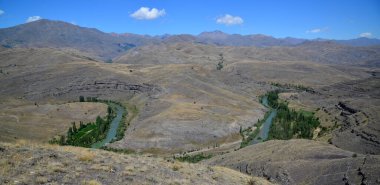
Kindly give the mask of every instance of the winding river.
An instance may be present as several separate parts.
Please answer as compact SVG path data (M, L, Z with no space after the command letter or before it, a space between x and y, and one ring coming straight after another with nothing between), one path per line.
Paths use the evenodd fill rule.
M125 111L123 107L119 105L114 103L110 103L109 105L116 109L116 116L112 121L110 125L106 138L93 144L91 147L92 148L99 148L111 142L116 136L117 130L123 115L124 111Z
M122 118L122 116L124 112L125 111L123 107L114 103L110 103L110 107L111 106L116 109L116 116L112 121L109 128L106 138L93 144L90 148L99 148L109 143L116 137L117 129L119 125ZM277 110L270 107L268 103L268 98L267 96L263 97L263 98L261 103L265 106L269 108L270 108L270 114L261 126L259 134L255 137L255 139L251 141L251 144L256 144L262 142L262 141L267 139L269 131L271 125L273 120L277 114Z
M262 141L267 139L271 124L272 124L273 120L277 114L277 110L270 107L268 103L268 98L267 96L263 97L263 98L261 103L268 108L270 108L270 114L264 122L261 127L260 130L259 134L251 141L251 144L256 144L262 142Z

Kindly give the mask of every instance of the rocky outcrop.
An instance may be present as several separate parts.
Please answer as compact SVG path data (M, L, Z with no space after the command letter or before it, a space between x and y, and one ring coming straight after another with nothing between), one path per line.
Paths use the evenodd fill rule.
M51 90L54 92L48 92L53 96L62 96L68 93L74 92L83 93L98 93L106 91L112 91L129 93L134 94L144 93L153 94L161 91L159 87L151 84L141 83L143 84L129 84L129 83L116 80L107 80L105 81L94 81L94 83L78 84L72 84L70 85L66 88L62 90L57 91L57 89Z
M129 97L134 95L143 93L147 94L147 96L151 97L161 92L162 90L160 87L155 85L144 83L135 84L117 80L104 80L100 81L95 81L92 83L81 83L80 81L70 84L66 87L56 88L49 88L40 90L40 92L36 91L28 91L24 93L24 97L28 99L34 99L50 97L60 98L64 98L82 95L87 96L92 96L99 97L111 94L116 94L115 96Z

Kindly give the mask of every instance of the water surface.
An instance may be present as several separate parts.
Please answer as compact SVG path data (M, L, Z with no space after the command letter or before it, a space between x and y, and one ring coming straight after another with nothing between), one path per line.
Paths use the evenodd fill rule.
M124 112L125 111L123 107L114 103L110 103L109 105L113 108L117 109L116 110L116 116L112 121L109 128L106 138L93 144L91 147L92 148L99 148L105 145L110 142L116 137L117 129L119 125L122 118L122 116Z
M263 97L263 98L261 103L265 106L269 108L270 108L270 114L264 122L261 127L260 130L259 134L255 137L255 139L251 141L251 144L255 144L259 143L268 138L268 134L270 129L270 127L277 113L277 110L270 107L268 103L268 98L267 96Z

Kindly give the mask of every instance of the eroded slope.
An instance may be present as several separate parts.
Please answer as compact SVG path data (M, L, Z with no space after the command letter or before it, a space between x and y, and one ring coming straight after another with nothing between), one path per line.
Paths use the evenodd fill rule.
M309 140L300 140L289 140L283 141L275 140L249 146L238 151L212 158L205 162L207 164L224 166L255 176L260 176L281 184L362 184L375 184L379 183L380 169L379 163L380 159L379 155L362 155L340 149L328 144Z

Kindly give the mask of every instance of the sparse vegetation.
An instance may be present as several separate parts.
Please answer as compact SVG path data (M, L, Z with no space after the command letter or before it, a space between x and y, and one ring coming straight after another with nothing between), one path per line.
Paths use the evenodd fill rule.
M105 146L101 147L101 149L114 152L117 153L125 154L129 154L136 153L135 151L127 149L125 149L111 148Z
M181 156L176 158L177 160L183 162L196 163L206 159L212 158L210 157L214 156L210 154L209 155L205 155L202 153L194 155L187 155Z
M215 69L220 70L224 67L224 66L223 62L224 63L223 53L222 55L222 53L218 55L220 56L219 61L217 64L217 68Z
M302 91L311 92L315 92L313 88L309 87L299 84L286 84L288 83L283 84L275 82L271 82L271 85L281 88L289 89L293 89Z
M0 142L0 184L92 184L96 185L101 184L208 184L213 181L216 184L245 184L251 177L245 174L223 167L214 167L204 164L192 164L175 161L167 161L160 157L153 157L146 155L127 155L99 150L68 146L44 145L46 144L25 142L17 145L10 143L4 143Z

